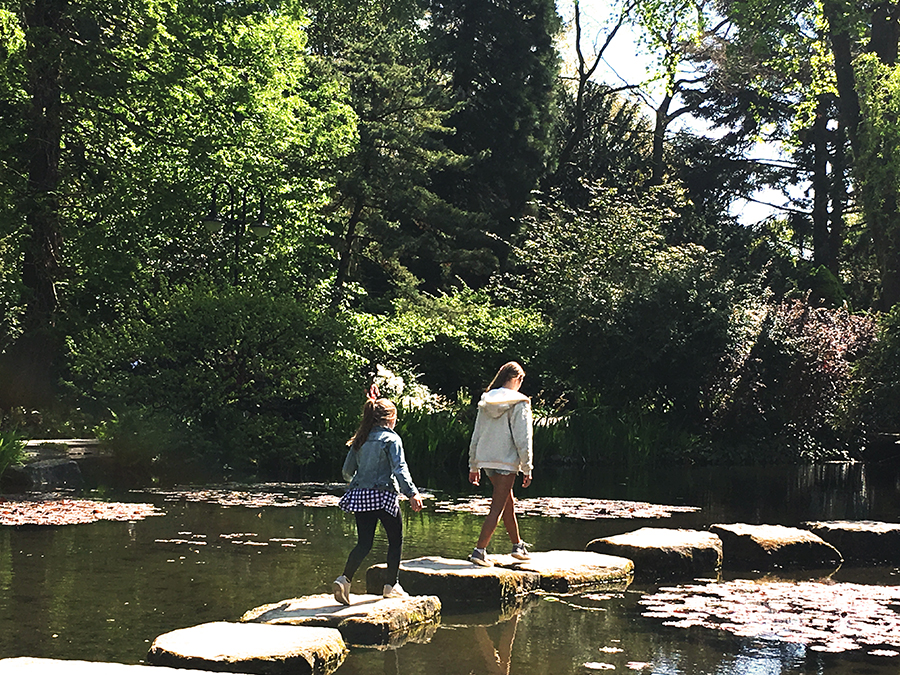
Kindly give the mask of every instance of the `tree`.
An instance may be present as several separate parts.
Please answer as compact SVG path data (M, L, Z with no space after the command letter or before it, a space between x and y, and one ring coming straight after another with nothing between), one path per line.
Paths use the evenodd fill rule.
M262 12L255 3L180 3L177 8L153 2L87 2L76 5L39 0L24 3L15 15L26 48L6 55L18 80L6 89L3 112L17 136L4 138L12 158L3 169L5 183L13 186L8 197L27 235L21 279L28 292L26 316L0 367L9 383L47 383L62 331L77 332L80 322L110 320L123 312L164 277L176 280L222 269L195 225L217 179L224 176L239 184L271 185L270 200L276 203L276 217L287 223L276 242L266 243L268 265L252 268L284 285L284 271L300 250L314 251L305 205L320 198L327 186L313 169L350 150L354 119L335 84L312 71L305 49L301 15L289 2ZM13 385L5 389L5 405L28 398L28 391ZM10 177L26 167L26 185ZM29 92L29 98L16 97L17 88Z
M463 167L454 166L434 173L435 191L460 209L486 215L485 223L453 234L455 246L464 250L481 251L476 264L458 265L465 281L474 286L482 286L508 253L507 242L516 229L515 218L520 215L545 167L552 140L551 132L555 103L559 58L553 41L561 26L553 0L434 0L429 3L433 58L438 68L447 75L457 108L446 123L453 131L444 138L448 148L471 161Z
M418 1L388 2L381 0L358 0L342 2L312 0L310 4L312 46L347 84L358 125L358 144L336 167L336 191L327 209L338 258L333 287L335 304L344 298L348 282L358 281L375 296L389 295L424 281L426 286L435 289L445 284L440 264L430 264L447 254L442 235L467 216L436 195L431 182L431 173L460 161L439 140L448 131L443 123L452 106L439 72L428 62L426 32L421 25L422 10Z

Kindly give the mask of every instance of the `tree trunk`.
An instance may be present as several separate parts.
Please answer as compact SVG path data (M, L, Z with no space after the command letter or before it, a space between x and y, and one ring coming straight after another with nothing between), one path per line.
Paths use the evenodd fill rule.
M655 112L655 122L653 138L652 157L652 174L650 180L650 185L659 185L662 183L665 171L664 160L664 150L665 134L670 121L669 110L672 100L672 95L667 93L658 107Z
M834 276L839 279L840 275L841 248L843 244L845 229L844 218L845 206L847 202L846 167L846 145L847 141L843 126L839 125L833 135L834 147L832 154L832 179L830 189L830 201L831 205L829 231L830 241L829 247L830 255L827 266Z
M813 191L812 225L813 241L813 262L817 265L826 265L829 256L828 207L829 187L828 174L828 161L829 157L826 107L821 97L818 102L815 121L811 131L811 140L813 148L813 169L811 178Z
M24 212L29 235L25 243L22 270L22 282L26 289L26 306L23 322L23 333L7 351L0 363L0 378L4 383L0 406L41 405L47 402L52 388L52 365L59 346L54 329L58 302L56 280L61 242L59 211L60 160L62 131L61 108L61 22L66 6L65 0L36 0L26 5L23 12L27 52L28 93L31 98L26 146L28 175Z
M352 212L349 218L346 231L344 236L343 249L340 253L334 287L332 304L337 305L343 297L344 286L348 280L352 260L353 248L356 237L356 230L359 223L363 208L363 200L360 196L356 201Z
M880 309L888 310L900 301L900 216L897 212L898 196L895 188L891 185L875 194L879 187L865 180L859 180L860 204L881 205L874 209L865 209L865 219L876 249L876 257L880 273ZM850 24L851 7L846 0L823 0L823 11L828 24L828 34L831 41L839 100L839 109L854 156L862 156L860 132L861 110L853 68L853 54ZM871 34L868 49L888 65L896 62L900 33L897 24L898 9L893 3L883 2L873 7L870 14Z

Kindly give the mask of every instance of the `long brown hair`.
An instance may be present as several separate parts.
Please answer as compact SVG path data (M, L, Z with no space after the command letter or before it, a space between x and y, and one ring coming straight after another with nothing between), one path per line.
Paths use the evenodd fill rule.
M356 450L363 444L374 426L386 426L392 418L396 418L397 412L395 405L388 399L379 397L379 391L377 385L373 384L367 394L367 399L363 406L361 422L359 427L354 436L347 441L347 445Z
M489 391L493 389L500 388L511 380L518 377L524 377L525 373L521 365L513 360L503 365L498 371L485 391Z

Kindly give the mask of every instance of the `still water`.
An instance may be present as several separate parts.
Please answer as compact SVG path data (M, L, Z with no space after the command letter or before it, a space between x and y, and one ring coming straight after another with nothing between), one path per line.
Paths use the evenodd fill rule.
M355 539L353 520L334 506L227 506L168 497L163 493L131 492L114 498L156 504L166 514L132 523L108 522L62 527L0 527L0 658L19 656L142 663L151 642L161 633L210 621L235 621L248 609L291 597L328 591ZM679 629L642 615L639 600L657 585L633 585L617 592L535 598L513 617L490 614L446 615L429 643L405 645L395 650L354 648L337 673L546 674L592 673L601 669L626 673L775 675L801 673L886 675L900 671L900 656L871 656L862 651L833 654L814 652L801 645L739 637L706 628ZM555 475L541 474L521 496L575 496L700 507L698 511L660 519L614 519L584 520L530 516L520 520L523 537L537 550L582 549L589 540L649 526L703 528L713 523L737 522L797 525L806 520L869 519L900 523L900 473L893 467L829 463L814 467L668 469L628 476L605 470L561 469ZM430 555L464 558L470 551L483 519L470 513L410 512L404 504L405 558ZM897 586L897 569L882 568L871 570L839 569L834 580ZM386 544L380 532L366 565L384 561ZM506 553L508 544L501 526L494 538L494 550ZM361 571L352 591L364 592ZM299 493L322 489L306 486Z

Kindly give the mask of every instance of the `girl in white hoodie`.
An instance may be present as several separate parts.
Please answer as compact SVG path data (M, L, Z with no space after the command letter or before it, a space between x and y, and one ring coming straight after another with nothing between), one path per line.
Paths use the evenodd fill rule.
M512 545L512 555L519 559L529 559L525 543L520 537L515 511L513 488L517 474L521 472L524 476L522 486L528 488L532 479L533 450L532 445L532 413L529 398L519 392L525 373L517 362L509 362L500 368L479 403L475 427L470 444L469 463L469 479L472 484L479 485L481 469L484 469L493 486L492 500L489 513L485 520L476 546L469 558L471 562L483 566L493 565L486 555L486 549L501 517Z

